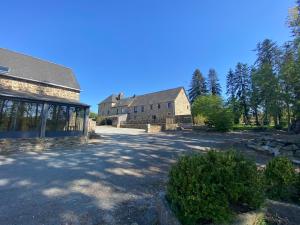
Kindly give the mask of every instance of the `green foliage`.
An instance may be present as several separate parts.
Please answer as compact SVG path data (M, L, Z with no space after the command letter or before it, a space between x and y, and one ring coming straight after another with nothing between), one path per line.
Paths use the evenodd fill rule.
M195 99L200 96L205 95L206 95L208 91L207 90L207 85L205 79L199 69L196 69L193 74L191 83L189 91L189 98L191 102L194 102Z
M201 115L198 115L194 117L194 123L198 125L205 125L205 124L207 120L206 118Z
M96 121L98 116L98 114L93 112L90 112L89 114L89 118L90 118Z
M169 176L169 182L167 188L167 197L174 211L183 224L220 223L229 222L234 214L233 208L242 205L252 209L258 208L264 202L263 187L260 172L257 171L255 163L247 160L242 156L235 152L229 152L223 153L212 151L205 155L185 156L179 159L178 163L172 167Z
M209 92L213 95L221 95L221 88L217 74L215 70L214 69L210 69L208 74L208 78Z
M205 123L210 126L215 128L216 130L223 131L227 131L231 129L233 124L232 121L233 120L231 111L230 111L223 106L223 103L222 98L216 95L207 95L205 96L201 96L196 99L192 106L192 113L194 117L200 116L206 118Z
M296 175L295 170L291 162L288 158L284 157L276 157L269 162L266 167L265 173L266 191L267 194L269 198L277 200L292 201L295 196L296 192L295 187L296 179Z

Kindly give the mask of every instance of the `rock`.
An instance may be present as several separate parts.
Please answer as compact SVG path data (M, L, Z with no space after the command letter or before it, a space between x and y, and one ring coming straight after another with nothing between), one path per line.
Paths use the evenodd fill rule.
M298 166L300 166L300 160L293 159L292 162L294 164Z
M294 144L290 144L290 145L285 146L281 148L282 150L287 151L294 151L298 150L298 146Z

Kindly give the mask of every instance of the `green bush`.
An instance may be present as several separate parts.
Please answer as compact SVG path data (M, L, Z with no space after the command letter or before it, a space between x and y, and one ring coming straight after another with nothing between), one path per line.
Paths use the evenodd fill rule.
M231 129L233 125L233 117L231 111L224 107L223 101L220 96L211 95L207 95L205 96L201 96L196 99L192 106L192 113L194 117L195 118L200 117L205 119L204 123L209 126L214 127L216 130L221 131L227 131Z
M265 171L266 193L270 199L289 201L294 199L296 195L296 173L291 161L285 157L276 157L269 162L266 167Z
M263 189L261 174L257 171L255 163L247 160L242 156L235 152L229 152L223 153L212 151L205 155L185 156L179 159L178 163L173 166L169 175L169 182L167 188L167 197L174 211L183 224L216 223L222 223L230 221L234 213L233 208L240 206L254 209L259 207L264 200Z

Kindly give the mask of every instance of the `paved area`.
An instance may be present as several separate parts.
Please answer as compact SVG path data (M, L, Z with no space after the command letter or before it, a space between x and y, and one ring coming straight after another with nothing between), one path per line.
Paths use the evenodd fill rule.
M155 198L158 192L164 189L167 178L167 174L171 164L175 162L179 155L195 152L205 152L212 148L229 148L233 146L243 149L240 145L241 140L249 138L239 134L223 134L205 133L193 134L189 132L148 134L141 130L129 129L119 129L108 127L101 127L96 129L102 136L100 141L81 148L48 151L41 153L32 152L15 154L6 156L0 156L0 225L54 225L63 224L67 225L88 224L119 224L125 225L135 223L149 225L153 219L155 212ZM257 159L257 163L263 163L269 158L265 157L258 157L249 150L244 153Z

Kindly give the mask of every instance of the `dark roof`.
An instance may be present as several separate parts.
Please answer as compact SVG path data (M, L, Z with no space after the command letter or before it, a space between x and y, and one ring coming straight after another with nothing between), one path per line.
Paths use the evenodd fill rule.
M6 49L0 48L0 66L8 67L9 71L5 76L34 81L51 85L63 87L78 90L80 90L80 87L71 69L49 62L29 56L11 51Z
M133 103L132 102L131 106L136 106L152 104L157 103L169 102L174 101L177 97L179 93L183 88L184 87L179 87L177 88L171 89L157 92L141 95L135 97Z
M7 97L17 98L22 99L38 101L51 102L56 103L60 103L74 105L84 106L89 107L89 105L85 104L75 100L70 100L56 97L52 96L48 96L35 94L21 91L17 91L0 87L0 96Z
M101 102L98 104L107 103L117 103L117 96L113 94L111 95Z
M134 100L134 98L132 97L128 97L130 98L124 98L119 100L114 107L116 107L129 106Z

